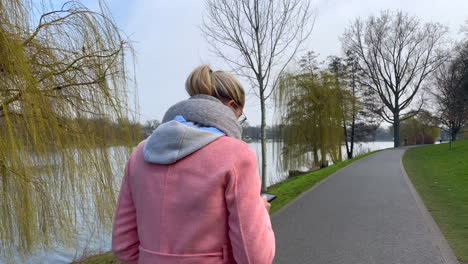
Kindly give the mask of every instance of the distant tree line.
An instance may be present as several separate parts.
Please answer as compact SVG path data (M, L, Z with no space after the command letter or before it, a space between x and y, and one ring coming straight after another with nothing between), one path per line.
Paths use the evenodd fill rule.
M393 141L393 134L391 128L392 127L380 127L376 129L374 136L373 141Z
M59 121L67 125L61 143L64 147L89 148L92 141L92 148L113 146L128 145L130 141L134 144L140 141L143 137L143 126L137 122L132 121L128 119L112 120L106 117L94 118L68 118L62 117ZM21 145L27 149L35 148L31 142L34 142L34 133L27 129L16 131L15 137ZM47 146L51 146L51 151L57 139L53 134L46 134L41 137L42 143ZM27 127L26 121L19 116L14 115L10 117L10 122L15 122L17 127ZM7 134L8 127L2 119L0 119L0 133ZM84 143L78 139L84 136L88 137L88 141Z
M392 137L390 129L386 128L376 128L369 126L365 124L360 124L356 129L355 142L382 141L392 141ZM261 125L252 126L246 122L243 126L242 139L246 141L254 141L261 140ZM135 124L135 129L139 128L140 139L144 139L150 136L153 132L160 124L160 120L148 120L143 123ZM266 139L278 141L283 139L282 136L282 132L285 128L285 126L281 124L274 124L276 125L266 127Z
M255 126L251 126L248 124L243 126L242 138L245 140L261 140L261 126L259 125ZM271 140L281 140L281 125L274 125L272 126L267 126L266 129L266 139Z
M254 141L261 140L261 125L253 126L249 125L247 121L243 126L242 139L248 141L252 140ZM148 120L143 123L138 124L141 139L144 139L150 136L153 132L160 124L160 120ZM281 140L281 125L276 125L272 126L266 126L266 139L271 140Z

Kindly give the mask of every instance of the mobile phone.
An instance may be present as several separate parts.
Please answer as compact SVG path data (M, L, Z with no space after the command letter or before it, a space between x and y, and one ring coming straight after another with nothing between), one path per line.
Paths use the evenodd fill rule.
M261 196L265 196L267 197L267 201L270 202L277 198L277 196L273 194L267 193L261 193Z

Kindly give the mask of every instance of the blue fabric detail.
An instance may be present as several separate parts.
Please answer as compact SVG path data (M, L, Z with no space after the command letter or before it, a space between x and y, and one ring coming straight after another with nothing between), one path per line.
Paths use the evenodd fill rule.
M186 121L184 117L180 115L177 115L173 120L177 121L183 124L196 129L207 131L223 135L223 136L227 135L218 129L214 127L201 127L195 126L190 123L187 121Z

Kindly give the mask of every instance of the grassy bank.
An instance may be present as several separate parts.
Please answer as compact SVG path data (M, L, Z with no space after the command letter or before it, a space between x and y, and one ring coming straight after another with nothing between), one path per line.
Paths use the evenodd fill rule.
M113 254L112 252L106 252L108 253L104 253L92 256L87 256L89 257L84 256L82 259L71 263L72 264L123 264L123 262L119 261Z
M267 192L275 194L279 197L271 203L270 215L275 212L296 197L333 173L342 168L357 160L377 152L375 151L354 158L352 159L336 163L328 167L309 173L303 175L290 178L269 188ZM110 252L99 255L85 258L81 260L73 263L75 264L115 264L120 263Z
M405 154L403 159L403 163L408 175L432 216L447 239L455 254L462 263L468 263L468 140L454 142L450 151L448 144L435 145L420 147L408 150Z

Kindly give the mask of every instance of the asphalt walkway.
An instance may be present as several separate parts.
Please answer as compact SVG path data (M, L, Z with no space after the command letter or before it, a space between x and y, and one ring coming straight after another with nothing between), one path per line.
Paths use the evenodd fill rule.
M304 264L308 263L321 264L432 264L457 263L445 240L417 195L402 168L401 159L405 149L389 149L363 158L340 170L315 187L309 190L271 216L276 239L276 255L274 263L283 264Z

